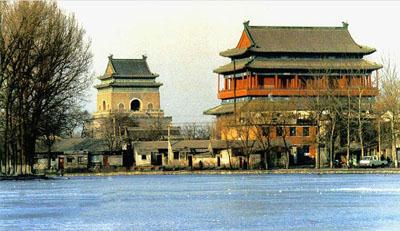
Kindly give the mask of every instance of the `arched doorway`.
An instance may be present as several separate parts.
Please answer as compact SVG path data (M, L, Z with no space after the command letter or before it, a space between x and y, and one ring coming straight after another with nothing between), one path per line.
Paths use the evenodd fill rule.
M104 100L102 104L103 108L103 112L104 111L106 110L106 102Z
M141 104L139 100L137 99L135 99L131 101L130 105L130 109L133 111L139 111L140 109Z

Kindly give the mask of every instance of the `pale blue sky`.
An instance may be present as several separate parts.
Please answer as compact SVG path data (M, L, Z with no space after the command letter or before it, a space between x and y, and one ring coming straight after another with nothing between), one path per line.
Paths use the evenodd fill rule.
M366 58L378 62L384 54L399 57L400 51L398 22L400 22L400 2L346 1L331 2L273 1L221 1L199 2L169 1L155 2L119 1L62 1L58 4L67 12L74 13L78 21L85 29L92 42L92 51L94 55L93 71L97 76L103 74L107 63L107 56L112 53L115 58L140 58L143 53L147 55L151 71L160 74L158 80L164 84L161 88L161 104L166 114L173 116L173 122L184 122L209 121L213 117L201 115L203 111L220 103L217 97L217 76L212 70L230 61L226 58L220 57L218 52L236 46L242 31L244 21L250 20L250 25L320 26L341 26L342 21L348 21L350 31L357 43L375 48L379 51ZM95 111L96 90L93 87L87 108L91 113Z

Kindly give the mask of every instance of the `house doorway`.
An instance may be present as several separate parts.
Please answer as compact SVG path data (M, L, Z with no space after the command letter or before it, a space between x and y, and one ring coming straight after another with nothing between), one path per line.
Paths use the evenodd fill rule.
M217 160L217 167L220 167L221 163L220 157L218 155Z
M157 166L161 166L162 164L162 154L156 153L152 153L151 156L151 164Z
M64 157L59 157L59 161L58 166L60 170L63 170L64 168Z
M188 165L191 169L193 165L193 163L192 156L190 156L192 155L188 156Z

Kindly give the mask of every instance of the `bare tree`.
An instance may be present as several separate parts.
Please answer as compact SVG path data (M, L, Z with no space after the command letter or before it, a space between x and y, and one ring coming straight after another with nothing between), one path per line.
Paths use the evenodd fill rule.
M250 111L253 111L253 115L250 118L255 127L254 132L255 138L260 144L263 153L261 156L261 160L263 164L262 168L267 169L269 168L270 153L272 146L271 142L272 138L271 134L272 134L271 128L276 127L275 118L276 103L275 103L270 100L253 100L253 105Z
M85 32L77 23L73 16L66 15L57 7L56 3L40 1L31 2L19 1L2 6L1 37L0 53L1 59L1 86L0 90L1 98L1 107L4 111L3 124L4 149L5 173L22 174L22 166L28 166L24 173L32 173L33 160L36 140L41 136L43 121L46 116L61 106L70 105L64 102L71 100L79 105L87 88L91 83L92 78L88 71L90 67L92 56L89 50L90 43L84 37ZM17 172L17 165L21 166ZM13 168L10 167L12 162Z
M197 139L210 139L211 135L212 126L208 123L186 123L181 126L181 132L184 139L194 140Z
M381 79L381 100L383 100L385 105L384 109L387 113L390 121L391 145L391 152L392 159L396 168L398 167L398 160L396 151L397 139L397 135L399 123L400 109L400 77L398 73L396 64L389 58L385 58L387 59L383 59L383 67Z
M108 148L110 152L117 151L121 150L124 143L128 140L127 128L132 127L137 127L137 122L135 118L126 113L114 112L107 116L99 119L100 124L99 125L98 132Z
M235 127L235 131L237 136L236 138L241 147L242 153L246 158L246 163L245 168L248 168L250 163L250 157L254 150L256 144L255 131L255 126L252 120L253 115L253 111L246 109L238 111L238 116L239 120Z

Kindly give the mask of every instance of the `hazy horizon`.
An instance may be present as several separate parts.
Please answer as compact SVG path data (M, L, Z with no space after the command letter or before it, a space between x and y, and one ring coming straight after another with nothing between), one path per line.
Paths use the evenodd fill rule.
M270 2L242 2L220 1L204 2L164 1L158 2L114 1L61 1L58 5L68 13L74 13L79 24L86 29L87 36L92 40L93 70L96 76L103 74L110 54L117 58L141 58L143 54L147 55L151 71L160 75L157 80L164 85L160 88L161 98L161 106L166 115L173 116L173 123L210 121L214 117L201 114L207 109L218 105L216 74L212 71L219 66L229 62L229 59L219 56L219 52L236 46L243 29L243 22L249 20L251 25L317 26L342 26L342 21L349 23L349 30L357 44L376 48L377 52L365 58L379 62L381 57L391 55L399 58L400 50L397 40L399 32L394 29L395 22L400 21L400 3L396 2L302 2L298 1ZM96 91L92 86L90 96L86 109L95 112Z

